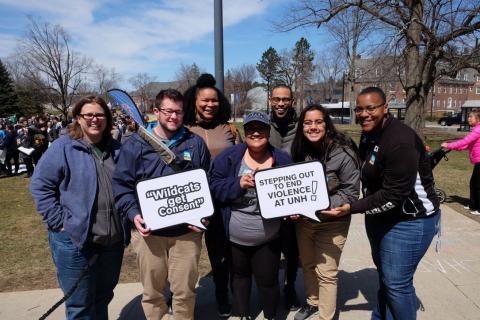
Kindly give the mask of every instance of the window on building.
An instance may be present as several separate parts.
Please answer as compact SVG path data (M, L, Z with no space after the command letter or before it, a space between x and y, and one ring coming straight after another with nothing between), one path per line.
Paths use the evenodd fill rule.
M469 91L472 92L473 88L474 87L469 87Z
M434 109L435 107L435 100L432 100L432 105Z
M447 105L447 109L451 109L452 107L452 99L450 96L448 99Z
M480 80L480 75L477 75L476 77L476 81L479 82Z
M453 92L453 87L449 87L449 93L452 94Z
M466 72L464 75L464 81L468 81L468 75Z
M454 102L453 107L456 108L457 104L456 105L456 100L454 100Z
M440 102L440 100L437 100L436 105L440 108L441 107Z
M458 92L458 88L456 86L455 88L455 92L457 95Z
M444 93L447 93L447 87L444 87Z
M476 94L479 95L480 95L480 87L476 87Z

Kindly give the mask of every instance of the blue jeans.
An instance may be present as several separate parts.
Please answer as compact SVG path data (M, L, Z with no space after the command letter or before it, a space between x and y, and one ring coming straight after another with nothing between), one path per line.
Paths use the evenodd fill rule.
M118 282L124 251L123 243L119 242L111 246L103 246L87 244L81 250L72 243L67 232L59 232L49 231L48 238L53 260L57 270L57 276L60 286L65 294L72 288L94 255L98 254L98 256L80 282L79 285L70 298L66 299L66 319L108 319L108 305L113 297L113 290Z
M391 223L373 216L366 216L366 229L371 247L373 260L377 268L379 278L378 303L372 314L372 319L393 320L416 320L417 303L415 289L413 285L413 276L420 261L426 252L434 236L438 231L440 220L440 209L429 217Z

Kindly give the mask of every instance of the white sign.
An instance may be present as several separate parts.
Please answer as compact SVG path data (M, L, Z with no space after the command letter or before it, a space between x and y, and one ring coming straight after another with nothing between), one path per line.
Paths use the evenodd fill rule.
M206 173L202 168L165 176L141 181L137 183L136 190L143 218L147 227L153 230L159 229L181 224L188 224L204 229L201 219L213 215L214 210Z
M299 214L303 215L317 221L320 221L315 214L316 211L328 208L330 204L324 172L322 163L316 161L312 161L259 171L255 173L255 183L261 216L268 219Z

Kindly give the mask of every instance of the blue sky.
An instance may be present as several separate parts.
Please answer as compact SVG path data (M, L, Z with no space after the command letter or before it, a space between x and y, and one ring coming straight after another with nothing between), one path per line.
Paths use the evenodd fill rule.
M74 49L92 58L97 62L109 68L113 68L126 79L140 72L145 72L155 77L159 81L172 81L181 63L186 64L197 63L203 71L214 73L213 0L73 0L0 0L0 58L13 54L17 41L24 33L28 23L27 16L32 15L52 24L61 24L71 36ZM307 38L315 51L324 49L328 39L321 30L312 29L308 30L302 29L286 33L277 33L272 30L272 21L280 21L286 11L296 1L276 0L223 0L224 20L224 55L225 69L247 64L256 64L265 50L271 45L279 51L286 48L292 48L301 35ZM124 80L123 85L128 86L128 82Z

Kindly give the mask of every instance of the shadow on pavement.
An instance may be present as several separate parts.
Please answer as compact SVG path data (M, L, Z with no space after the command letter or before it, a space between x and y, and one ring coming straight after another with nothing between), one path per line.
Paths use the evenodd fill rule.
M377 298L378 280L378 275L376 269L372 268L367 268L351 273L341 270L339 271L338 278L338 287L337 310L335 319L338 319L339 313L341 310L342 312L356 310L372 310L376 303ZM355 299L360 295L358 294L362 294L367 302L360 304L348 304L348 301Z
M143 320L147 319L145 318L141 304L142 295L140 294L133 299L126 305L123 307L118 318L120 320Z

